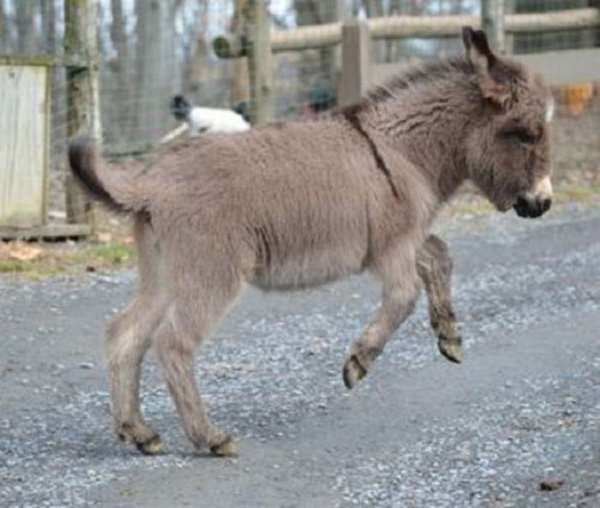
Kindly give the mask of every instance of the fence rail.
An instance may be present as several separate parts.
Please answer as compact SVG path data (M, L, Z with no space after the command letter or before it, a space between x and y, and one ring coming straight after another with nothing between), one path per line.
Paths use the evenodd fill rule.
M376 18L366 20L371 38L377 40L416 37L428 38L456 36L462 26L469 25L478 28L481 24L481 17L464 15L431 17L413 16L399 16ZM584 8L546 13L505 15L505 29L507 33L535 33L600 27L600 8ZM314 26L301 27L293 30L271 32L271 49L273 53L323 48L337 45L342 42L342 30L343 24L338 22ZM245 46L240 35L226 34L216 38L214 42L215 52L222 58L236 58L245 55Z
M269 77L273 75L270 58L273 53L319 49L341 45L343 63L339 94L339 102L343 104L357 100L368 84L369 76L376 70L369 60L369 43L374 40L413 38L434 38L456 36L464 25L479 27L485 22L487 29L492 31L492 44L500 51L507 50L504 44L505 34L538 33L596 28L600 27L600 8L584 8L532 14L504 14L502 0L482 0L482 16L465 16L461 15L428 17L400 16L373 18L302 27L286 31L271 30L269 23L263 15L263 27L253 27L251 32L226 34L216 38L213 43L216 54L222 58L235 58L246 56L256 65L250 77L252 101L255 105L254 123L264 123L270 119L272 87ZM550 74L554 83L564 82L568 78L564 69L568 69L572 55L552 54L552 59L534 57L531 63L546 76L547 70L554 65L559 65L558 76L555 68ZM594 80L598 72L590 64L599 54L600 50L596 50L587 57L583 71L578 67L576 74ZM263 3L254 1L250 3L255 14ZM253 42L259 32L260 46Z

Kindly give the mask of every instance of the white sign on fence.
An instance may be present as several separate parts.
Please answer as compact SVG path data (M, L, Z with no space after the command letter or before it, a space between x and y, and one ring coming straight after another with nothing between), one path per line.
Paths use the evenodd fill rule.
M21 228L28 228L42 225L45 221L46 180L47 176L49 103L48 84L49 75L48 68L44 66L26 66L0 65L0 227Z

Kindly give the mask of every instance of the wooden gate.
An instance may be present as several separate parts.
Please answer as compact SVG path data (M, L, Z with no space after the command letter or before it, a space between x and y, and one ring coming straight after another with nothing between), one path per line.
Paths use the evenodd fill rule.
M49 127L50 105L49 83L50 77L49 67L44 66L0 65L0 228L22 229L42 226L46 219L48 166L49 156Z

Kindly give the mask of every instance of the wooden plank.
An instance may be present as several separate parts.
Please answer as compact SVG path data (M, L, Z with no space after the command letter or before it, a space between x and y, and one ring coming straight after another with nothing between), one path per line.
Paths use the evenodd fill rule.
M393 39L411 37L435 37L458 36L463 25L469 25L475 27L481 27L481 19L476 16L441 16L431 17L395 16L384 18L372 18L369 22L371 34L374 39ZM505 16L505 31L512 33L534 33L564 30L573 30L600 26L600 9L587 8L531 14L514 14Z
M44 224L47 223L50 198L50 179L51 157L51 126L52 104L52 87L54 84L53 79L56 73L51 68L47 68L47 72L45 96L45 114L44 137L44 172L43 189L42 214L42 220Z
M331 23L311 26L300 27L293 30L279 31L273 31L271 36L273 52L280 52L309 49L316 49L335 45L341 43L342 33L342 22Z
M576 30L586 28L594 28L600 26L600 9L596 8L585 8L583 9L573 9L543 13L519 14L507 15L505 23L506 30L512 33L536 33L552 31L571 30Z
M341 105L349 105L358 102L368 87L368 83L370 52L370 38L368 28L368 24L363 20L351 20L344 24L342 40L342 78L340 81L339 100Z
M372 18L369 22L371 34L374 39L395 39L415 37L429 38L432 37L439 37L460 36L462 27L467 25L476 28L480 28L481 20L479 16L472 16L460 15L458 16L437 16L433 17L425 16L397 16L382 18Z
M469 25L475 28L481 27L481 16L454 15L450 16L396 16L376 18L370 18L368 22L371 35L373 39L397 39L413 37L431 38L436 37L458 37L462 26ZM600 27L600 8L584 8L531 14L510 14L505 16L505 33L532 33ZM272 51L275 53L280 52L322 48L340 44L342 39L342 22L303 27L292 30L281 31L276 30L271 33ZM224 35L222 56L230 58L241 56L243 44L240 40L230 40Z
M0 66L0 142L0 226L29 227L39 226L44 223L45 190L48 152L48 105L47 101L48 69L43 67Z
M0 227L0 239L5 240L32 240L41 239L51 240L73 238L83 238L91 235L91 227L86 224L62 224L58 225L47 225L24 229Z
M542 75L548 85L553 86L572 83L596 81L600 82L600 47L590 49L565 50L523 55L511 55L510 57L521 62ZM380 84L394 75L400 73L407 64L381 64L371 66L369 73L369 85Z
M38 66L49 67L57 65L57 58L51 55L0 55L0 65L25 66Z
M87 60L81 57L75 56L71 57L67 55L63 56L49 55L0 55L0 65L31 66L56 67L64 66L65 67L72 67L84 69L89 65Z

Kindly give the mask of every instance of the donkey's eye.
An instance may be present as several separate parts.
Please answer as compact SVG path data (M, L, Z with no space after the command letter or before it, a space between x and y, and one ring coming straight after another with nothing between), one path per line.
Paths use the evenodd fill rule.
M533 133L526 129L522 128L518 128L509 130L504 133L504 137L509 140L516 143L528 145L536 142L536 137Z

